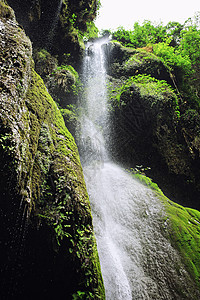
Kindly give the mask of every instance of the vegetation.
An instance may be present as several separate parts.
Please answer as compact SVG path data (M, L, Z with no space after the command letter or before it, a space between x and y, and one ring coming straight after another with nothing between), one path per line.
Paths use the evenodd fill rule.
M99 9L101 5L100 0L90 0L88 4L87 1L82 1L79 3L72 3L68 4L68 2L64 0L64 7L60 17L62 25L63 28L68 29L70 35L74 37L78 36L78 40L79 44L83 46L83 41L87 40L90 38L94 38L98 37L98 32L99 32L93 21L96 16Z
M58 254L64 246L65 250L64 256L75 264L79 271L80 281L79 286L84 291L85 299L91 299L99 296L104 297L104 290L101 284L97 287L101 280L101 275L96 246L91 223L91 216L88 197L85 187L77 149L73 138L65 126L64 121L59 110L53 100L47 92L42 80L33 70L32 72L32 80L26 98L26 105L30 111L31 127L31 131L29 144L38 146L31 149L35 157L35 161L32 165L31 177L32 199L31 204L37 212L36 217L39 223L53 230L51 239L55 239L56 243L55 247Z
M43 80L34 70L31 43L20 26L14 21L8 22L10 8L4 7L2 21L8 34L2 36L3 49L1 58L2 70L0 74L1 107L0 114L0 147L1 191L2 204L1 208L6 217L2 222L3 228L2 234L6 236L6 240L2 254L5 258L5 268L8 264L8 273L2 273L6 280L11 273L17 280L17 286L21 286L17 293L23 298L29 286L34 282L34 293L41 292L40 297L44 297L49 275L53 273L51 280L51 285L58 299L62 293L69 298L79 290L86 295L84 299L104 299L104 290L92 224L92 217L78 152L74 139L66 127L60 111L48 92ZM37 55L39 65L46 76L63 73L66 80L66 88L69 89L78 79L78 74L71 66L67 65L58 66L57 61L43 48ZM23 241L29 249L23 257L23 262L18 268L18 255L20 251L21 241L25 239L26 234L32 236ZM43 231L44 238L40 244L40 236ZM43 262L46 258L48 262L44 268ZM16 275L20 273L22 277L18 280ZM17 233L13 242L14 232ZM5 285L5 292L8 297L7 290ZM21 236L19 242L17 236ZM40 251L36 250L39 245ZM8 220L12 219L13 224ZM24 222L27 222L24 229ZM16 254L12 253L17 249ZM12 77L12 81L7 79ZM12 214L12 218L7 217Z
M95 26L94 22L89 22L85 23L87 24L87 30L84 34L83 37L84 41L86 41L93 38L97 38L98 36L99 31L97 27Z
M137 165L144 164L151 166L148 175L156 181L171 199L178 201L182 200L186 205L198 208L198 197L200 190L199 176L200 126L200 49L199 45L200 31L198 19L188 19L183 25L177 22L171 22L165 26L161 24L156 25L147 20L143 24L135 23L132 30L125 30L122 26L113 32L106 30L105 34L112 34L113 40L110 44L110 53L108 68L109 80L110 112L112 120L112 149L114 158L122 163L133 167Z
M111 106L115 106L120 107L126 105L132 99L131 94L134 94L134 90L138 90L141 97L148 98L148 104L152 109L155 104L157 107L162 107L167 101L169 104L177 114L177 118L179 118L180 114L177 96L174 91L171 87L166 81L162 80L158 80L150 75L142 74L138 74L140 75L133 76L129 78L119 87L114 89L115 90L110 90L110 98L112 102Z
M55 103L48 93L42 80L35 72L32 67L32 61L30 57L21 62L21 52L27 53L27 46L26 50L20 49L16 56L12 53L6 53L3 64L10 68L7 73L17 76L27 75L18 80L10 87L11 93L7 100L4 99L10 114L9 118L2 118L6 125L14 128L13 132L1 132L0 136L1 152L3 158L10 158L18 169L19 188L24 201L35 218L32 225L35 230L36 237L41 228L45 228L45 238L48 234L48 243L41 244L42 253L46 251L50 244L54 244L54 251L48 263L48 268L56 262L56 256L64 263L72 262L72 269L65 268L65 272L77 274L77 290L73 290L73 299L105 299L104 291L95 239L93 233L91 211L83 177L77 149L73 138L65 126L62 116ZM145 47L152 47L154 53L163 63L172 75L178 79L178 87L183 89L183 79L187 78L194 87L196 100L199 96L199 86L198 86L200 55L199 43L200 39L199 30L196 23L189 21L184 26L178 23L171 23L166 26L159 25L155 26L149 21L145 21L142 26L135 22L133 31L125 31L122 27L112 34L114 38L126 46L138 48ZM189 271L198 283L200 271L199 260L199 250L200 243L198 238L200 217L198 212L188 209L184 209L168 200L159 192L163 202L166 206L166 218L169 228L169 236L174 246L180 251ZM158 103L168 101L176 112L179 120L180 110L178 100L171 86L165 80L159 80L148 74L137 74L124 81L121 87L114 90L117 107L123 106L128 100L125 95L139 90L144 99L148 98L151 107ZM79 40L93 38L97 36L98 31L93 22L96 10L100 6L100 1L90 1L92 9L74 9L69 16L68 1L63 0L66 10L60 20L63 38L66 22L73 41L77 36ZM47 60L51 61L49 69L43 74L53 76L52 85L53 92L58 86L59 92L63 87L63 93L72 93L77 95L80 85L78 74L71 65L64 62L58 67L56 60L52 60L51 56L46 50L42 50L38 52L38 58L46 64ZM182 122L191 126L200 128L199 116L194 107L186 110L182 116ZM160 190L153 182L142 174L134 175L156 191ZM76 116L72 108L67 106L61 111L71 120L75 120ZM1 84L2 91L7 93L9 85ZM3 14L8 17L9 9L4 5ZM12 46L14 52L18 48ZM11 61L17 57L19 61ZM23 91L23 85L28 89ZM191 95L187 92L188 100ZM9 35L10 39L16 35ZM17 41L16 46L22 44ZM15 88L17 92L14 98ZM69 55L64 53L65 58ZM14 160L16 154L17 161ZM23 69L27 66L27 70Z
M139 48L140 47L144 47L149 44L153 44L155 43L162 42L166 39L167 35L165 28L161 25L155 26L150 22L152 21L144 21L142 25L141 25L137 22L133 25L133 30L126 30L122 27L120 27L115 31L112 34L112 38L122 43L124 46L129 47Z
M166 42L166 40L170 40L170 46L176 47L176 48L181 46L183 49L188 48L195 48L199 49L199 45L184 45L187 39L194 41L198 41L199 35L199 28L198 19L199 15L198 13L194 19L188 19L183 25L177 22L170 22L165 26L161 23L156 25L150 21L146 20L140 25L137 21L133 26L133 30L127 30L121 26L114 32L107 30L105 31L108 32L112 35L113 40L117 40L127 47L141 48L151 44L155 44L159 43ZM104 34L104 31L101 33Z
M180 50L181 49L177 49L169 45L170 41L168 39L166 42L158 43L154 45L153 46L153 51L155 54L156 55L160 57L164 64L168 67L170 71L174 71L175 68L179 68L183 71L185 75L191 75L192 71L191 66L191 61L188 55L184 55Z
M137 48L151 49L154 54L159 57L168 69L171 74L171 78L173 79L174 87L176 87L178 93L181 92L187 94L187 98L192 98L191 101L199 104L200 88L200 46L199 13L192 19L188 19L183 25L177 22L170 22L165 26L161 24L155 25L150 21L144 21L141 26L137 21L133 26L133 30L127 30L120 26L115 32L109 32L112 36L113 40L119 41L123 46Z

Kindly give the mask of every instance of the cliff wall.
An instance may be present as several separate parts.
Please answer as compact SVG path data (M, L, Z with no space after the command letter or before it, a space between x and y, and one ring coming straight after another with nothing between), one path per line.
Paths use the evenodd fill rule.
M80 297L91 299L104 298L104 291L95 239L93 231L90 207L77 148L74 139L67 129L59 109L47 91L42 79L35 71L32 56L32 46L30 40L16 21L13 10L1 0L0 5L1 18L0 23L0 62L1 66L0 83L0 187L1 211L1 231L2 243L1 260L3 266L1 270L2 298L16 299L18 296L22 299L49 298L47 299L64 297L70 299Z

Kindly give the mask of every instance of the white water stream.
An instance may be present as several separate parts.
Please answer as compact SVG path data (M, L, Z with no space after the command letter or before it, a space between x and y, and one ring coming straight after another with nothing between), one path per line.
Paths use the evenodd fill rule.
M136 300L161 299L165 300L172 299L190 299L190 289L186 286L191 280L182 266L179 256L170 243L163 235L161 229L164 213L164 209L161 203L155 196L153 192L135 180L124 170L110 161L107 147L101 132L102 127L109 136L109 121L106 103L107 99L106 92L106 76L102 46L106 41L101 40L87 45L83 69L83 77L85 85L85 94L84 103L85 113L82 119L82 127L80 152L92 210L94 228L96 237L107 300ZM185 296L180 296L179 292L184 289Z

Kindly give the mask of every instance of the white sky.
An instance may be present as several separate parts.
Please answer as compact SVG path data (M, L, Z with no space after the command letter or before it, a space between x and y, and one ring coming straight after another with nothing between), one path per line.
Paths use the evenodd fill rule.
M183 23L190 17L194 16L196 12L200 11L200 0L139 0L101 0L102 6L99 11L99 15L96 20L95 23L98 29L115 29L119 26L123 26L127 29L132 29L134 22L139 21L140 25L144 20L149 20L158 24L161 20L165 26L169 21L175 21Z

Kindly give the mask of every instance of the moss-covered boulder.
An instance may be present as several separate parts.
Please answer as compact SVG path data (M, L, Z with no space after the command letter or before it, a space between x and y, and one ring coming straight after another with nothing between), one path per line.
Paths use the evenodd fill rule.
M30 41L16 21L12 10L1 1L0 6L1 17L0 26L0 57L1 63L0 86L0 174L1 224L1 257L2 261L1 278L2 286L1 291L2 297L13 299L18 297L22 299L49 298L60 298L75 299L82 297L82 299L104 299L104 291L95 239L93 231L90 207L77 148L73 138L65 126L64 121L58 108L49 94L40 76L35 73L32 58L32 49Z
M166 80L169 84L173 84L169 74L168 70L159 57L153 54L153 47L147 47L139 49L130 48L122 46L119 42L110 42L106 47L106 51L108 59L107 60L107 71L110 76L117 78L124 77L128 78L135 75L142 74L147 74L152 76L157 79Z
M180 203L199 208L200 204L198 201L200 193L199 184L200 173L199 142L199 113L196 106L192 107L187 98L184 101L184 95L179 93L176 83L176 78L172 75L168 67L157 56L152 53L153 49L135 49L123 47L117 43L111 43L110 50L106 52L109 53L107 63L109 77L112 125L111 126L112 137L111 142L112 151L115 159L129 166L143 165L143 167L149 167L147 174L157 182L168 197Z
M64 65L57 67L51 75L49 75L46 81L46 85L48 89L49 92L55 100L62 108L66 108L68 105L77 103L78 97L78 95L81 90L81 84L78 73L75 70L71 65Z

